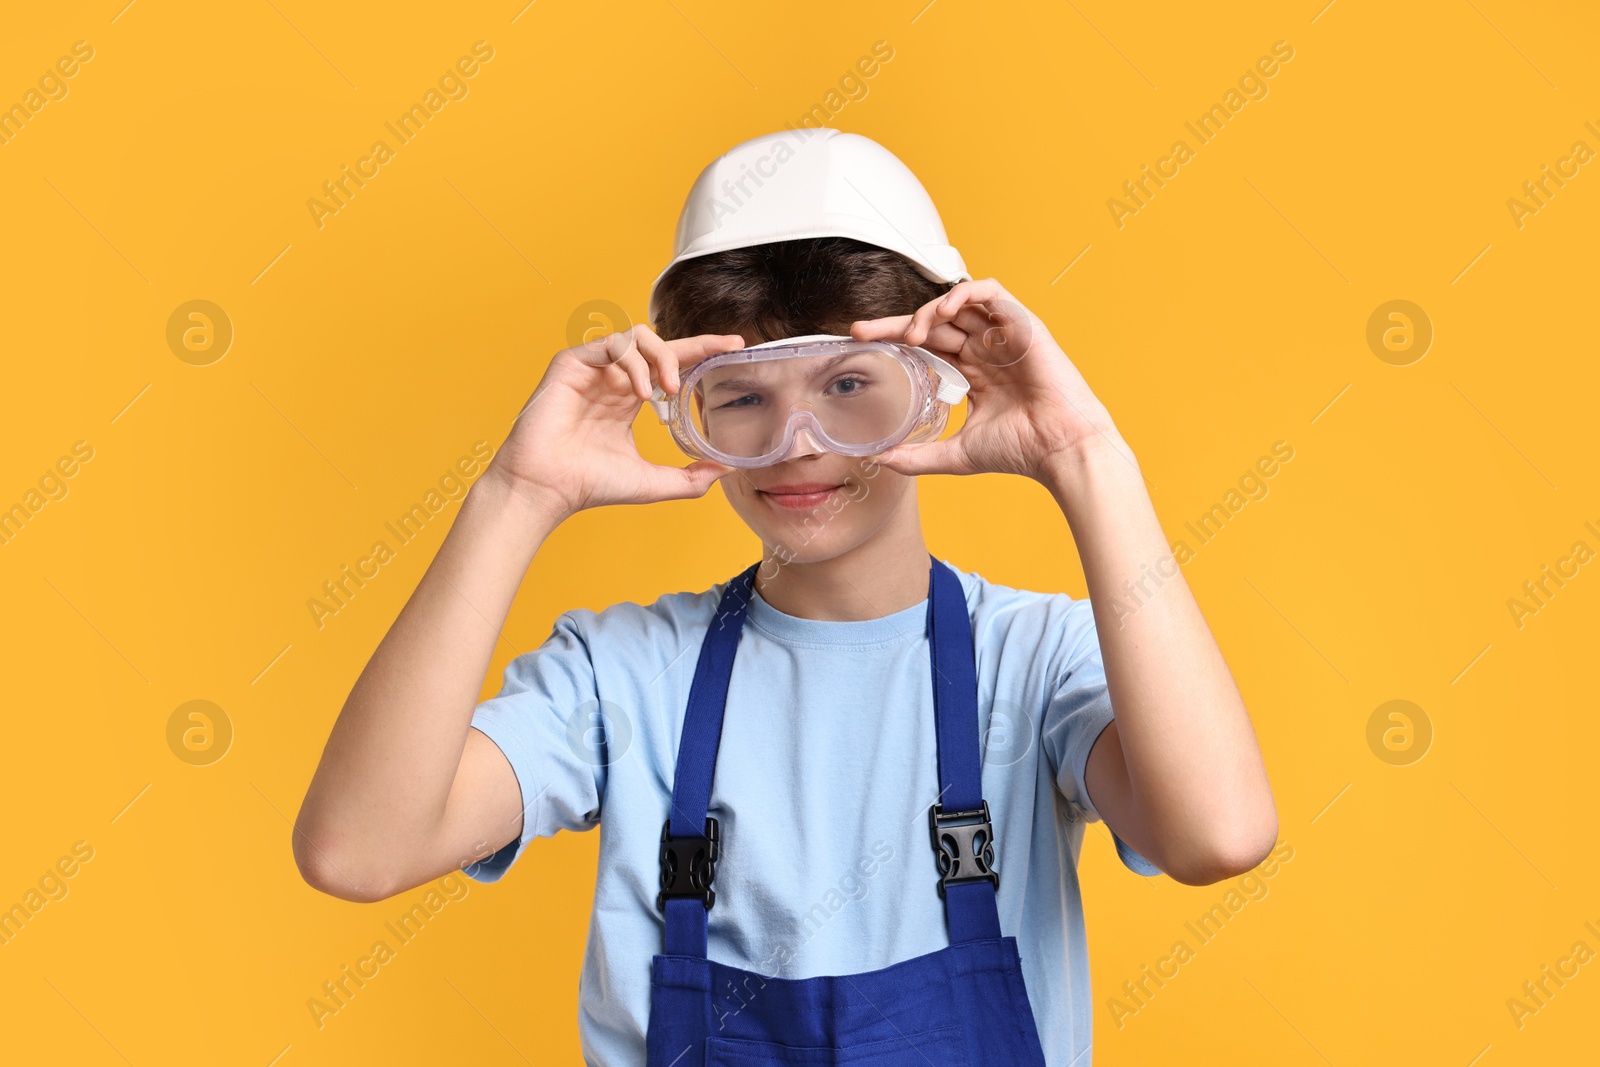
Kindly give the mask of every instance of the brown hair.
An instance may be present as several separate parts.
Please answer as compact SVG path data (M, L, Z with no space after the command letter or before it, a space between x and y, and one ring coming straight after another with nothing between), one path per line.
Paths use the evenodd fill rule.
M925 277L905 258L888 250L846 237L823 237L768 243L705 255L675 264L662 280L656 295L658 311L654 329L665 340L706 333L740 334L747 345L787 337L821 333L847 335L852 321L911 313L952 287Z

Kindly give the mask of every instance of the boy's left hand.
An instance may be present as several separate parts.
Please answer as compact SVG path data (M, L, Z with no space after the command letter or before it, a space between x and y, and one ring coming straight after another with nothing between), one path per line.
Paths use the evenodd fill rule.
M894 447L878 455L877 462L901 474L1003 472L1043 480L1050 463L1072 452L1109 445L1133 462L1107 411L1042 323L992 278L958 283L951 291L909 315L855 321L850 329L854 339L895 341L920 346L952 362L971 383L968 417L958 433L946 439Z

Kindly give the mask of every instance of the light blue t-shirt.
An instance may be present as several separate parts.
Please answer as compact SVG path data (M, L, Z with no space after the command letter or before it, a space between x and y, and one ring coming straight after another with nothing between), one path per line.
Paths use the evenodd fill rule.
M875 970L949 945L926 813L939 792L925 601L883 617L857 621L814 621L780 612L752 590L732 672L709 811L719 822L722 844L709 919L709 958L769 976L797 978ZM585 1061L593 1067L643 1067L652 955L663 951L664 919L657 907L660 832L667 817L680 734L701 645L727 582L704 592L667 593L647 606L629 602L562 613L543 646L510 661L500 694L478 706L471 723L499 745L518 776L525 808L522 837L465 872L480 882L496 882L534 838L601 827L598 874L580 986L579 1033ZM985 798L994 824L1002 934L1016 936L1029 1000L1050 1067L1089 1067L1092 1003L1077 864L1086 822L1098 820L1083 783L1088 752L1112 716L1090 601L1005 587L954 567L964 587L975 638ZM1142 875L1161 873L1117 838L1122 862Z

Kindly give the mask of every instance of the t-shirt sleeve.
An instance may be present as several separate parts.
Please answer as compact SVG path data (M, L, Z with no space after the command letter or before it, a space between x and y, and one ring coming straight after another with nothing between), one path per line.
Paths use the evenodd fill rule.
M517 777L523 804L522 834L489 857L464 867L466 875L485 884L498 881L534 838L551 836L560 830L583 831L598 826L605 781L604 727L589 648L572 612L557 617L551 632L539 648L516 657L506 666L501 692L476 707L470 725L488 736L503 752Z
M1073 817L1089 822L1102 821L1090 798L1085 780L1088 755L1102 732L1114 720L1090 600L1073 600L1061 594L1061 600L1069 602L1065 610L1052 616L1060 621L1058 647L1064 651L1055 663L1054 686L1045 714L1042 737L1058 786ZM1153 876L1162 872L1112 832L1117 853L1126 867L1140 875Z

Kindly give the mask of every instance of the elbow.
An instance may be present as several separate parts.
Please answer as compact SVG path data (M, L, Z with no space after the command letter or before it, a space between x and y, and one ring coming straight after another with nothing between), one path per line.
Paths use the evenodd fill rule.
M293 854L296 867L306 884L320 892L352 903L375 903L393 895L385 882L362 870L350 857L337 855L331 845L314 837L297 823L293 833Z
M1273 851L1278 842L1278 823L1275 808L1269 807L1265 817L1228 835L1204 842L1180 855L1158 864L1164 872L1181 884L1196 886L1209 885L1248 873L1263 863Z

